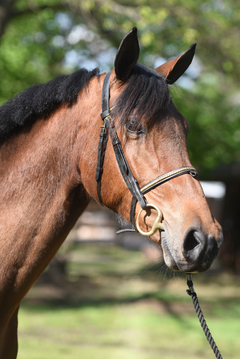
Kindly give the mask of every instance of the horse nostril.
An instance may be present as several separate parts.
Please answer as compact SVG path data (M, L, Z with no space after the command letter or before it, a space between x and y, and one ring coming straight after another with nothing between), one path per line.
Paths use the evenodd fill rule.
M184 239L183 246L183 254L186 260L191 261L196 260L202 251L204 247L206 240L205 236L202 232L195 229L191 229L186 235Z
M183 268L185 272L191 272L195 271L200 272L207 270L210 266L217 255L218 251L218 247L215 238L210 235L206 235L200 228L196 228L192 227L187 231L183 240L182 253L184 257L186 262Z
M196 232L195 230L191 230L187 235L185 238L185 240L183 246L184 251L187 252L192 250L197 246L198 246L200 242L197 237L195 233Z

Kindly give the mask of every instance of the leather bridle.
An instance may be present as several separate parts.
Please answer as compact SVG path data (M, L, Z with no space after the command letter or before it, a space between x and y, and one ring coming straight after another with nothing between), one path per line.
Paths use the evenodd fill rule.
M134 177L129 166L123 151L120 140L119 140L116 129L110 115L111 109L109 108L110 90L110 71L105 77L102 92L102 110L101 117L103 121L103 125L101 127L98 149L97 164L96 171L97 193L101 204L104 205L101 195L101 181L103 170L103 166L107 141L109 131L115 155L121 174L128 188L132 195L132 199L130 213L130 222L134 227L135 211L137 202L139 202L141 209L137 217L136 224L136 228L142 235L149 236L153 235L157 229L164 230L162 223L162 213L156 205L152 204L148 204L144 195L158 186L169 180L185 174L189 174L193 177L197 177L197 172L195 168L190 166L181 167L158 177L140 188L137 181ZM140 215L143 210L147 211L151 208L156 210L158 214L150 232L143 232L139 226L139 221Z

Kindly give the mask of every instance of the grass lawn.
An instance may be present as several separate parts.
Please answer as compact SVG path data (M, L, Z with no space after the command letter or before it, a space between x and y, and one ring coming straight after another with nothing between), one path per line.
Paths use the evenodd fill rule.
M185 277L176 277L156 263L150 263L142 252L127 250L113 246L82 245L72 250L66 276L56 284L51 283L43 276L34 286L22 303L19 315L19 359L71 359L75 358L94 359L180 359L215 358L205 338L193 308L191 299L186 293L186 284ZM195 276L194 284L208 324L223 357L239 359L240 347L240 291L239 280L225 275L217 276L208 274Z

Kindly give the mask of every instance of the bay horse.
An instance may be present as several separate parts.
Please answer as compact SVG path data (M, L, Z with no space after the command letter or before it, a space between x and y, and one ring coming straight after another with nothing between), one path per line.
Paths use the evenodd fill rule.
M191 165L187 148L188 123L174 106L167 85L172 84L183 74L190 64L194 55L195 44L179 56L152 70L138 62L139 52L137 29L133 28L123 39L116 54L113 70L108 74L100 74L97 69L91 71L79 70L71 75L59 77L45 84L36 85L24 91L0 107L0 183L1 189L0 210L0 359L14 359L17 355L17 315L20 302L54 256L78 218L92 198L119 214L162 247L165 263L172 270L187 272L201 272L207 270L216 256L223 239L221 227L211 214L200 184L196 177L196 171ZM166 234L161 241L162 231Z

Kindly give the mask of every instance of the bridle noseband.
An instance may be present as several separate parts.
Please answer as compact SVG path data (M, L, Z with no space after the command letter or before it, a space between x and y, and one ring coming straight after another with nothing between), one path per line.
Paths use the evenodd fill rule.
M103 166L107 141L109 131L115 155L121 174L128 188L132 195L132 199L130 213L130 223L134 226L135 211L137 202L139 202L141 209L137 217L136 224L137 229L143 236L151 236L159 229L163 231L164 229L162 223L162 213L156 205L152 204L148 204L144 195L163 183L184 174L189 174L193 177L197 177L197 172L195 168L190 166L181 167L156 178L140 188L137 181L134 177L129 166L125 156L113 122L111 118L109 105L110 93L110 71L106 76L104 80L102 92L102 110L101 117L103 121L103 125L101 127L98 149L97 164L96 171L97 193L101 204L104 205L101 195L101 181L103 170ZM140 215L143 210L147 212L150 208L155 209L158 214L150 232L143 232L139 226L139 221Z

